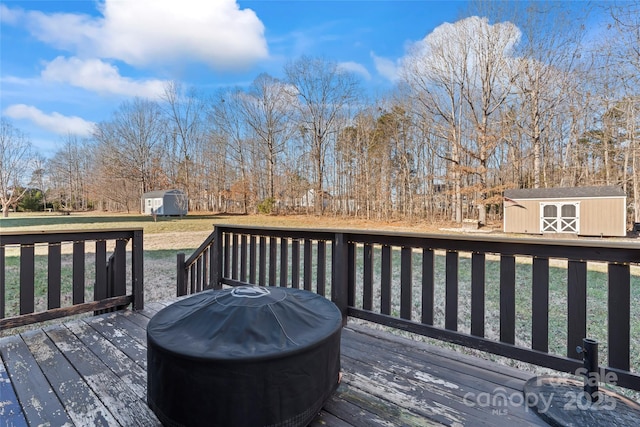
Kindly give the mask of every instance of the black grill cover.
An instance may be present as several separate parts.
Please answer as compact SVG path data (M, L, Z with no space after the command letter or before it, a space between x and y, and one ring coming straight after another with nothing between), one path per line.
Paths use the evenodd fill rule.
M166 426L305 426L311 421L337 386L340 367L340 351L341 313L332 302L321 296L304 290L272 287L243 286L223 290L202 292L173 304L159 311L150 321L147 328L148 404Z

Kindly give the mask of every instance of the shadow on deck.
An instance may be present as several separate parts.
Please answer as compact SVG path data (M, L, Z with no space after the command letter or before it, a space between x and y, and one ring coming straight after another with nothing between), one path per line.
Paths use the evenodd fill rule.
M63 324L41 328L0 339L0 424L8 426L57 425L155 426L161 424L146 404L146 326L150 318L166 304L149 302L143 311L124 311L70 321ZM514 369L393 335L352 323L343 329L341 347L343 380L311 426L361 426L488 425L493 426L546 425L526 404L521 397L524 384L532 375Z

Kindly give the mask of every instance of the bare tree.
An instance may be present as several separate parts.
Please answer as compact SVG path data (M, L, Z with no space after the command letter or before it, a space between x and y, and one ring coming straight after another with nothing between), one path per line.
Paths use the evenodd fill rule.
M248 91L247 96L243 98L243 110L247 123L254 131L260 144L260 154L265 156L267 164L268 186L268 197L275 201L275 176L278 157L285 149L285 145L295 128L292 124L292 116L294 99L283 82L267 74L260 74L253 82Z
M166 125L158 104L152 101L135 98L134 100L124 102L114 114L111 121L99 123L96 127L94 138L100 143L102 161L109 165L108 173L116 180L129 180L136 183L138 188L136 196L139 202L143 193L153 189L157 181L155 164L163 155L163 144Z
M222 91L216 95L212 102L210 113L212 121L216 127L216 131L227 145L229 157L225 160L231 161L240 175L239 179L231 186L222 190L228 192L241 193L243 213L247 214L249 206L251 190L249 173L250 159L250 142L248 125L243 115L243 100L246 96L240 88L227 91Z
M403 82L407 85L414 100L423 110L417 114L425 115L425 120L433 119L434 131L438 138L444 142L438 155L449 161L448 180L452 188L451 200L453 219L457 222L462 222L462 147L463 137L465 84L469 79L467 75L470 71L468 64L472 51L467 34L459 33L452 24L443 24L421 41L413 45L402 66L401 75Z
M285 73L290 87L291 95L298 99L297 105L299 113L298 121L300 130L310 143L310 151L313 162L315 182L315 193L314 208L316 213L324 213L324 197L325 163L328 148L339 130L338 125L341 115L345 114L348 106L357 100L359 83L353 74L342 69L334 62L328 61L322 58L313 58L304 56L285 67Z
M169 120L166 136L169 144L167 151L171 160L169 166L177 171L173 174L176 178L176 184L186 191L188 201L192 201L194 189L202 177L193 177L193 169L197 169L195 164L197 155L196 149L201 143L204 138L203 122L205 117L205 104L194 89L184 90L178 82L171 82L166 85L163 96L164 108Z
M620 114L624 121L623 134L625 135L624 140L627 148L625 167L631 157L631 176L633 203L633 222L640 222L640 158L640 152L638 130L640 126L640 97L637 93L637 88L640 83L640 4L638 0L611 3L608 7L613 21L611 38L608 42L610 52L613 57L615 74L622 88L623 95L618 105Z
M459 65L470 67L473 71L465 75L468 79L462 92L468 108L471 125L474 130L469 134L475 146L469 149L469 153L477 163L474 171L478 178L476 203L478 210L478 218L481 225L486 223L486 203L488 188L488 166L490 158L501 141L500 130L501 108L505 106L513 90L513 84L517 75L517 70L513 65L512 51L520 36L519 30L512 23L498 23L491 25L486 18L469 18L460 22L462 34L471 45L471 52L467 62Z
M74 135L67 135L61 147L48 162L49 169L51 200L60 208L68 210L85 210L89 207L88 192L88 187L92 181L95 174L92 168L93 162L91 151L88 147L88 142L80 139Z
M20 130L16 128L6 119L0 117L0 201L3 217L8 217L10 208L17 205L28 189L24 183L27 178L32 165L33 155L30 141Z
M524 3L514 3L482 2L483 6L489 8L488 14L494 18L516 23L521 34L520 42L514 47L517 58L518 75L515 81L516 91L517 118L512 122L528 139L533 160L532 170L533 186L535 188L552 184L543 182L544 171L543 142L557 140L555 135L550 136L554 129L551 124L559 114L558 109L564 108L563 104L570 102L569 97L573 95L580 80L577 73L582 53L581 41L584 33L587 11L579 9L579 4L548 1L537 1Z
M34 157L33 164L34 166L31 178L31 184L37 187L41 192L42 196L42 200L43 210L47 210L47 187L46 189L48 175L47 170L47 159L42 155L38 153Z

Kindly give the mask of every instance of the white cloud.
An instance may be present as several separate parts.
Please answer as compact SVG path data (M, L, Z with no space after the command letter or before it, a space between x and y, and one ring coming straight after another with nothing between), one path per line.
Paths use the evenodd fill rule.
M378 73L392 82L395 82L399 79L398 68L397 64L393 61L389 59L377 56L371 51L371 56L374 62L374 65Z
M22 119L31 121L39 127L58 134L63 135L71 134L81 136L90 136L96 123L87 121L77 116L65 116L59 113L55 112L47 114L35 107L22 104L15 104L6 108L3 112L4 115L14 119Z
M5 6L4 4L0 4L0 22L15 25L19 20L22 15L22 11L19 9L12 10Z
M99 93L136 96L148 98L157 98L163 93L166 81L154 79L137 81L121 76L117 67L97 59L82 60L76 57L68 58L58 57L46 65L41 74L44 80L65 83Z
M264 33L264 26L251 9L240 9L234 0L203 1L199 0L137 0L133 1L105 0L100 6L101 17L66 13L46 14L34 11L25 14L30 32L39 39L60 49L65 49L83 57L97 57L117 59L136 66L172 63L177 61L202 62L215 69L241 69L269 56Z
M513 59L513 50L521 38L521 31L511 22L506 22L490 24L488 18L473 16L451 23L445 23L438 26L433 31L422 39L408 46L407 53L400 61L402 73L418 73L424 77L438 79L466 69L467 76L478 76L477 67L481 67L484 60L482 52L492 52L491 60L497 69L508 69L507 64ZM502 61L503 65L497 65L497 61Z
M346 71L362 75L365 79L370 80L371 76L367 69L361 64L354 62L351 61L347 62L342 62L338 64L338 67Z

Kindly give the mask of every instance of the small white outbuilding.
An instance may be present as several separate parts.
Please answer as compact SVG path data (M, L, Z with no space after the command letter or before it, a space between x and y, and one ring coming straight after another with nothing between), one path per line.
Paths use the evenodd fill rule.
M183 191L175 189L170 190L158 190L144 193L142 202L144 207L144 214L150 215L169 216L180 216L187 215L188 211L188 201L186 195Z

